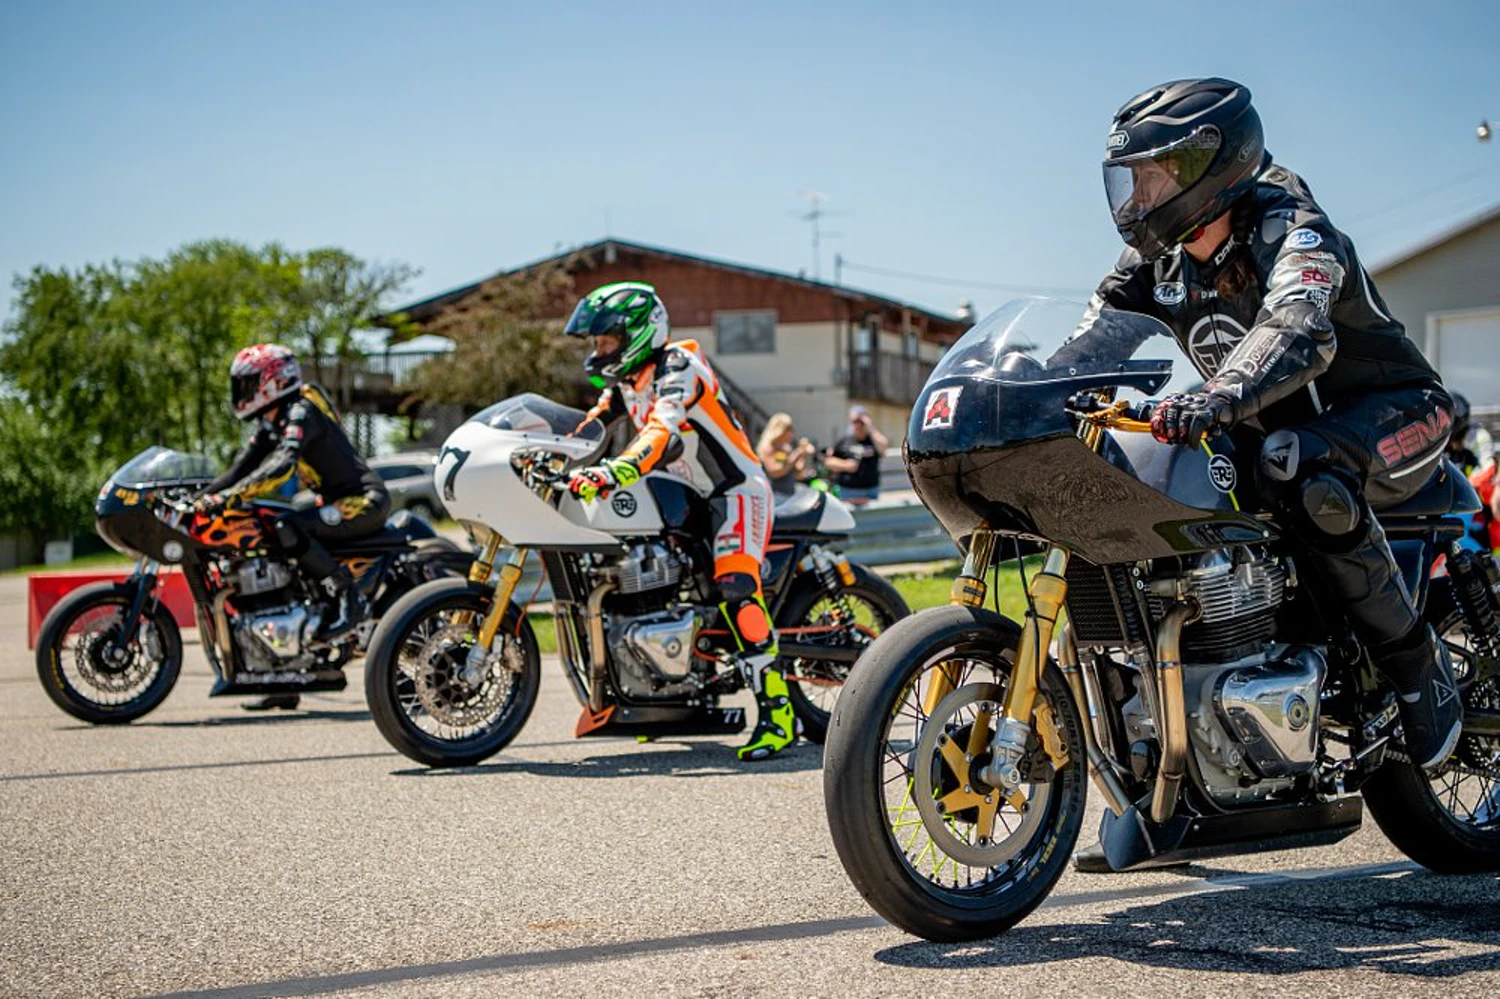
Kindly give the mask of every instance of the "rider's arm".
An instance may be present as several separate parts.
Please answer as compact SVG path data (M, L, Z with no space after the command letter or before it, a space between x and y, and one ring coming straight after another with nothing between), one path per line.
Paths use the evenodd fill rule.
M263 462L276 446L275 434L264 423L258 427L247 444L236 456L227 469L204 489L204 495L223 493L253 471Z
M1269 263L1265 297L1254 326L1226 358L1217 374L1207 381L1203 390L1230 402L1234 421L1243 420L1311 383L1331 365L1336 349L1335 331L1329 316L1332 301L1338 299L1349 270L1342 238L1323 216L1299 211L1277 243L1264 247L1263 260Z
M304 448L319 431L320 427L309 403L298 399L289 408L285 425L275 446L253 471L239 479L231 488L225 491L226 496L263 495L277 491L297 474L297 467Z
M1127 247L1114 268L1100 283L1091 297L1084 315L1073 334L1046 362L1046 367L1052 368L1091 363L1102 359L1117 360L1131 356L1141 343L1118 343L1121 326L1100 326L1097 321L1101 312L1109 310L1154 314L1155 310L1152 294L1154 285L1154 266L1142 261L1134 249ZM1139 326L1131 325L1129 330L1139 330Z
M574 432L577 433L583 426L592 421L600 418L610 411L614 388L604 390Z
M637 437L628 445L620 457L634 464L642 475L659 465L672 461L681 453L682 445L679 429L686 420L688 411L695 405L705 389L703 380L694 368L690 356L684 351L669 350L662 362L655 386L656 397L645 423Z

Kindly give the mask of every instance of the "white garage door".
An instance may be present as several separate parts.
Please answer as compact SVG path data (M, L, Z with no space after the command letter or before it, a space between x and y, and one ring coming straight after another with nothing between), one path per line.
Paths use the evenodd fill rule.
M1427 355L1437 366L1447 388L1465 395L1472 406L1500 406L1500 307L1490 309L1431 315L1428 321L1429 340Z

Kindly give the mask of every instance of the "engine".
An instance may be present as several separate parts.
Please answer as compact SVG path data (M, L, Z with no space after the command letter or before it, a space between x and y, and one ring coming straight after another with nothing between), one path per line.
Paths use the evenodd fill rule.
M289 562L256 557L241 564L231 578L234 604L237 613L233 619L233 625L246 667L251 671L260 673L302 668L307 664L305 647L308 637L319 627L318 615L310 612L294 587L297 577Z
M615 589L603 602L607 623L606 637L621 693L635 701L678 697L699 687L692 671L693 646L705 612L682 599L683 569L691 567L688 558L663 542L652 540L633 545L616 561L600 569L600 574L613 579Z
M1155 627L1178 594L1196 601L1202 617L1182 630L1184 696L1190 740L1203 780L1213 798L1225 803L1254 800L1288 787L1316 767L1318 746L1318 709L1327 669L1322 649L1274 644L1275 614L1285 592L1287 574L1284 565L1264 553L1239 548L1232 555L1220 552L1200 556L1170 573L1153 572L1145 581L1147 615ZM1137 694L1121 707L1133 755L1149 755L1158 739L1142 674L1136 673Z

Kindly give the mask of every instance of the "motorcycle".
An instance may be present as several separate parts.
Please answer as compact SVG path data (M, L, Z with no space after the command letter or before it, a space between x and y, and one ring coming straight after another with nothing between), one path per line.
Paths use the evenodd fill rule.
M592 503L582 503L565 490L569 470L603 458L611 440L602 423L533 393L496 403L458 428L444 444L434 474L447 509L473 530L482 547L468 578L427 582L398 601L379 623L366 658L366 696L375 721L390 744L415 761L434 767L476 764L504 748L524 726L537 698L541 662L535 634L515 595L527 553L537 551L552 590L561 667L583 709L574 735L635 735L732 734L746 727L744 710L719 707L720 698L745 686L732 657L732 634L721 625L711 580L713 530L711 505L671 465ZM875 636L909 612L891 584L831 548L855 526L849 509L823 492L803 490L777 510L762 574L766 601L776 623L792 702L807 738L821 743L832 703L855 661Z
M1083 821L1088 770L1106 805L1100 840L1110 868L1125 870L1207 857L1334 843L1360 828L1365 805L1387 837L1406 855L1436 872L1500 870L1500 573L1459 544L1478 499L1457 469L1441 466L1417 496L1379 516L1410 592L1451 651L1465 718L1455 755L1430 776L1404 754L1396 702L1348 624L1338 597L1300 567L1300 551L1279 530L1256 496L1257 430L1240 426L1192 451L1159 444L1149 434L1150 403L1133 406L1119 391L1158 392L1171 376L1171 361L1131 359L1137 349L1168 328L1150 317L1106 311L1098 318L1110 347L1090 363L1044 363L1079 321L1081 305L1022 299L988 317L952 346L930 376L910 419L905 453L915 490L967 554L949 605L911 616L876 639L844 687L825 752L825 803L833 841L848 877L879 915L915 935L946 943L996 935L1040 905L1069 862ZM1013 542L1029 607L1021 623L984 608L986 577L998 564L1005 538ZM1449 574L1431 579L1430 567L1445 554Z
M407 592L428 580L467 572L473 556L406 513L397 514L376 534L330 543L330 552L349 569L371 609L369 619L330 644L315 639L322 611L314 586L275 544L274 520L292 504L266 500L233 507L211 517L193 513L192 498L213 480L211 459L153 446L127 462L102 486L95 505L97 533L114 549L138 560L134 571L124 582L95 582L72 591L49 611L40 629L36 650L38 676L47 695L67 714L94 724L126 723L142 717L162 703L178 679L183 657L182 639L173 615L161 601L161 565L178 566L186 578L204 651L216 677L210 696L335 691L347 686L341 666L364 649L376 618Z

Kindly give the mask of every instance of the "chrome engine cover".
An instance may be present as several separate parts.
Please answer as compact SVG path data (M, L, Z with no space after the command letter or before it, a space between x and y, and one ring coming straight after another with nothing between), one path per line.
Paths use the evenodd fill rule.
M609 645L621 690L629 697L640 699L675 697L698 688L700 683L691 671L695 637L700 624L699 610L692 606L680 606L611 624Z
M1328 665L1321 651L1308 647L1285 649L1280 656L1256 665L1237 668L1220 675L1214 687L1213 702L1217 716L1243 747L1249 764L1263 777L1280 777L1310 771L1316 763L1319 699Z
M320 617L309 612L305 606L298 604L238 616L235 620L235 629L239 636L246 667L253 672L269 672L287 668L298 669L305 665L307 639L318 627Z

